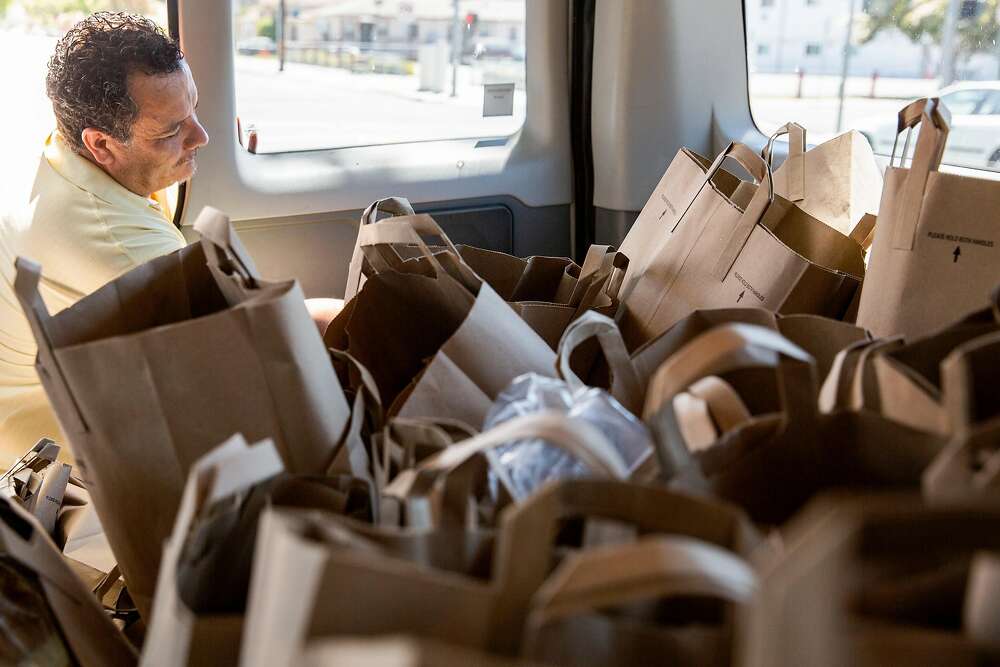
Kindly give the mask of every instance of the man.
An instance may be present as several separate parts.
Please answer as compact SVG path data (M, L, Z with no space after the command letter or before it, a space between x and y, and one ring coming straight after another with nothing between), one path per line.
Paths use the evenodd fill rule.
M122 13L98 13L80 22L60 40L49 63L46 85L58 128L46 141L27 206L10 212L0 227L0 408L0 459L21 453L42 436L61 436L33 367L37 346L12 290L14 258L21 255L40 263L43 269L42 294L51 313L60 311L118 276L155 257L181 249L187 242L165 211L160 191L195 174L197 151L210 140L197 118L198 90L179 46L148 19Z

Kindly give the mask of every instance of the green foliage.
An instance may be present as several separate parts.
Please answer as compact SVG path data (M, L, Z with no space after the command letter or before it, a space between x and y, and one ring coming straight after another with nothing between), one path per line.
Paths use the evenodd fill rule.
M946 14L950 0L869 0L866 4L866 20L860 36L860 43L870 42L882 31L895 27L915 42L939 44L942 39ZM999 0L985 0L980 3L979 13L974 16L962 17L957 20L958 52L966 54L986 51L993 52L998 49L997 40L1000 35L1000 24L998 20Z
M273 16L265 16L258 20L256 27L256 35L271 38L272 40L276 39L276 28L275 21Z

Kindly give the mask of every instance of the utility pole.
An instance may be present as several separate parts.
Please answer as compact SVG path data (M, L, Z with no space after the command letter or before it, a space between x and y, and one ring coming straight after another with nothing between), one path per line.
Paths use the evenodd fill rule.
M452 65L452 84L451 97L457 97L457 75L461 59L462 39L459 12L459 0L452 0L453 8L453 18L451 34L452 51L451 55Z
M947 8L943 28L941 46L942 50L940 76L940 88L952 83L955 79L956 39L958 18L961 7L961 0L948 0Z
M842 59L841 79L839 89L839 98L836 131L839 135L843 128L843 120L846 92L846 84L849 74L850 59L852 54L852 42L856 0L849 0L849 13Z
M279 63L279 72L284 70L286 54L286 0L279 0L279 18L277 23L278 39Z

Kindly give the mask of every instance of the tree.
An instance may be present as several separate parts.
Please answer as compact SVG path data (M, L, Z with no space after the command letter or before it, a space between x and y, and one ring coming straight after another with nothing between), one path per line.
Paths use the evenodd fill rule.
M267 37L273 40L276 40L276 26L274 16L264 16L257 21L256 28L257 35Z
M871 42L879 33L895 27L916 43L941 44L949 0L866 0L865 5L866 20L861 32L860 40L862 44ZM961 55L969 55L979 52L995 52L1000 34L1000 23L998 19L1000 0L964 0L960 3L961 13L957 21L957 52Z

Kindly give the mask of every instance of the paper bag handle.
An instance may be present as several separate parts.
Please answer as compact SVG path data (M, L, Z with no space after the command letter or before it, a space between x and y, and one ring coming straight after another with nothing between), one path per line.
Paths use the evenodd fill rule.
M890 166L894 164L899 136L903 131L907 132L900 160L900 168L904 163L913 130L917 125L921 127L912 163L905 179L900 205L896 213L897 218L893 221L893 249L913 250L926 187L930 173L939 169L946 144L950 126L950 114L939 98L926 98L911 103L899 112L896 138L890 160Z
M378 221L378 213L383 212L389 214L390 217L414 215L415 211L407 198L395 196L390 196L372 202L363 212L361 218L361 225L372 224Z
M731 159L744 168L751 176L756 184L763 184L766 180L773 199L773 185L771 181L770 169L760 156L747 146L737 142L731 142L724 151L720 153L709 167L701 184L687 205L683 213L671 229L671 234L678 228L704 188L710 184L727 159Z
M922 483L925 497L932 500L961 496L973 496L988 491L1000 491L1000 450L996 446L997 434L1000 430L1000 414L984 418L976 414L975 378L978 370L995 364L1000 350L1000 333L992 333L970 341L956 348L941 364L942 390L953 433L952 441L931 464L924 473ZM985 451L987 460L981 459Z
M642 393L642 386L617 326L611 318L593 311L587 311L571 323L564 333L557 348L557 369L560 376L574 392L587 386L572 369L570 363L572 355L579 345L593 338L597 339L612 374L611 395L624 405L630 412L637 413L641 409Z
M685 535L741 553L755 548L760 541L741 510L723 502L705 500L657 486L598 479L572 479L546 485L524 502L507 507L500 516L498 536L493 565L495 581L500 595L495 608L498 629L506 630L522 627L524 610L523 603L538 590L551 570L552 549L560 522L568 518L599 518L623 522L636 526L640 533L669 533ZM493 649L513 649L521 634L504 633L492 638Z
M439 524L467 528L468 516L468 498L472 491L476 466L481 460L476 457L502 445L528 439L540 439L569 453L582 462L596 475L618 479L627 479L628 471L621 457L601 431L581 420L572 420L560 413L549 411L520 416L462 442L457 443L426 459L417 468L401 472L383 491L384 495L402 498L411 498L426 495L440 483L444 489ZM494 465L493 470L512 498L522 500L504 471Z
M760 366L777 368L782 407L787 421L811 421L816 418L817 396L814 361L810 355L776 332L759 326L739 323L732 323L714 328L694 339L661 364L653 375L647 393L642 419L649 424L663 423L666 430L656 439L661 471L667 478L692 469L692 456L683 442L673 410L673 399L687 387L703 377L722 374L735 369Z
M763 169L763 176L759 181L760 185L736 223L725 246L718 257L712 274L721 281L725 280L751 235L757 224L761 221L773 202L775 197L772 172L769 165L762 158L747 147L743 146L746 152L756 160L759 167Z
M760 367L779 368L785 359L812 366L815 362L810 355L776 331L755 325L740 323L731 323L713 328L691 341L663 362L653 374L647 392L643 414L648 419L671 401L676 395L701 378L713 375L720 375L739 368ZM796 402L804 405L816 402L807 398Z
M787 180L789 188L787 198L791 201L796 202L805 199L806 193L805 171L806 131L804 127L794 122L790 122L779 128L770 136L766 145L761 154L768 166L773 166L773 149L775 142L780 136L788 135L788 154L782 168L787 172Z
M194 229L200 234L202 246L209 266L214 267L226 275L235 275L244 289L256 289L260 278L259 273L249 253L243 245L231 224L229 217L221 211L211 206L205 206L194 223Z
M747 603L757 588L757 575L745 560L725 549L704 541L677 535L662 536L658 535L644 538L629 544L597 547L569 554L534 597L529 625L534 629L561 618L649 599L682 596L708 597L735 603Z
M373 442L373 460L376 466L376 478L379 489L387 487L393 463L397 463L401 470L413 470L417 464L412 441L417 439L425 445L430 445L437 449L442 449L455 443L475 436L478 431L458 420L444 419L395 417L383 426L381 438ZM406 439L405 447L396 440Z
M751 418L751 414L745 403L736 390L727 382L717 376L707 376L690 385L685 391L693 396L704 401L708 407L711 416L722 432L728 431Z
M327 470L327 476L333 476L342 471L342 459L346 455L347 462L346 471L365 484L368 488L374 521L378 521L380 509L379 504L378 486L373 476L373 468L362 435L362 429L369 413L375 422L373 430L380 429L383 415L380 395L374 380L367 368L351 355L344 351L328 348L331 357L353 368L360 378L360 384L354 397L350 418L338 448Z
M673 412L676 419L676 430L672 436L678 436L689 451L697 452L712 446L725 433L751 418L751 414L742 399L732 386L717 376L708 376L696 382L685 391L677 395L672 402Z
M416 477L429 476L431 480L437 480L456 472L475 456L509 443L531 439L540 439L567 452L583 463L595 474L616 479L627 479L628 471L620 455L602 432L582 420L571 419L560 413L552 411L545 411L517 417L462 442L457 443L422 462L413 472ZM383 491L388 494L396 493L413 482L408 475L400 475ZM513 497L517 497L510 481L500 470L496 470L501 481L508 489Z
M19 256L15 261L15 274L14 290L24 312L36 341L38 357L41 362L39 370L47 375L51 381L49 391L61 394L61 399L55 402L70 406L70 410L60 411L59 416L60 421L65 420L68 432L87 433L89 429L73 393L56 358L53 346L47 330L47 323L51 318L40 292L41 266L35 262Z
M455 261L448 264L455 268L457 279L470 289L479 285L482 281L465 263L454 244L432 217L426 214L414 214L408 202L404 199L395 197L377 201L369 206L362 215L358 236L350 264L344 300L349 301L359 292L364 279L363 268L366 258L377 272L400 270L403 260L391 246L396 244L415 246L438 274L446 271L437 257L430 250L420 235L434 236L440 239ZM377 222L376 218L379 211L402 213Z
M378 214L382 212L388 213L389 217L397 220L401 218L407 220L419 235L438 237L449 251L459 256L459 252L445 232L429 214L417 214L410 203L406 198L393 196L375 201L366 208L361 217L361 226L370 225L378 223Z

